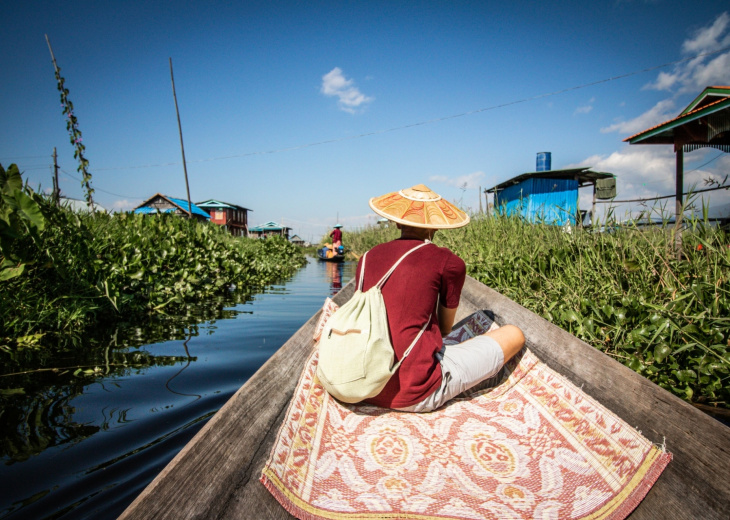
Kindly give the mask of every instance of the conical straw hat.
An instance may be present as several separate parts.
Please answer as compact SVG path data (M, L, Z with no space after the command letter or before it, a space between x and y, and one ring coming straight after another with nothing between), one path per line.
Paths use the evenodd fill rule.
M372 210L389 220L405 225L422 228L437 229L450 229L457 228L467 225L470 220L468 215L422 184L369 199L369 204Z

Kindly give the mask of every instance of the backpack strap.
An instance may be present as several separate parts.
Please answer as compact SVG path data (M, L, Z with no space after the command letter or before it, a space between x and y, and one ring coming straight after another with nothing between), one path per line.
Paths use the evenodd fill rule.
M366 251L363 255L362 259L358 285L357 289L358 291L362 291L364 280L364 273L366 258L367 253Z
M405 253L385 274L376 285L379 288L381 288L399 264L410 254L424 246L430 244L430 240L426 240L425 242L413 248ZM360 279L362 283L362 276L363 272L361 270L361 277ZM364 258L362 266L364 267Z
M396 268L408 255L425 246L432 242L429 240L425 240L424 243L420 244L408 251L397 261L395 263L376 285L379 288L381 288ZM433 313L431 313L428 319L396 365L394 366L393 371L394 372L410 353L427 328L431 321ZM363 262L362 266L364 267L365 261L363 257ZM361 284L362 282L362 276L363 272L361 270Z
M409 354L422 335L429 324L433 315L433 312L427 321L421 329L413 341L408 348L404 353L402 357L392 371L396 370Z

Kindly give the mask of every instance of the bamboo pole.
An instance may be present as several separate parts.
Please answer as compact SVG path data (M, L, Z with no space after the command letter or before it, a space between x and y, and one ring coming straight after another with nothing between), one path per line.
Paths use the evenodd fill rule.
M186 167L186 162L184 148L183 137L179 112L178 104L176 96L172 62L171 57L169 59L173 94L175 105L180 138L182 157L188 203L188 218L192 218L192 206L189 187L188 175Z
M54 147L53 154L54 167L53 190L53 199L56 205L60 205L60 190L58 178L58 173L57 152L56 147Z
M683 148L681 144L675 142L676 156L676 164L675 216L675 231L674 244L676 257L678 260L682 258L682 223L684 208L683 200L684 170L683 166L684 158Z

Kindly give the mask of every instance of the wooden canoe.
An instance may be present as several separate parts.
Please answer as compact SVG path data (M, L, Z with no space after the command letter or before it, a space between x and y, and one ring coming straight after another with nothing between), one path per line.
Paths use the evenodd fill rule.
M728 519L730 501L730 428L664 390L597 350L472 278L467 277L457 317L460 321L477 310L491 310L499 324L510 323L519 325L525 333L528 347L541 359L655 442L664 441L674 458L645 498L631 515L631 519ZM293 519L258 480L274 442L302 368L314 343L312 337L318 318L318 312L256 372L122 514L121 519L189 518L244 519ZM333 299L340 305L351 297L354 287L352 280Z
M345 258L345 253L338 253L331 256L327 256L322 249L317 249L317 257L319 260L331 262L335 262L339 263L344 262Z

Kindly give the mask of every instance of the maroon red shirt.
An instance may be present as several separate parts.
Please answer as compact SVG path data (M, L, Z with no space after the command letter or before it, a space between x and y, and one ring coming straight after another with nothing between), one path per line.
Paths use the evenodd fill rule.
M441 385L442 378L441 367L434 355L443 347L436 306L440 296L440 304L448 308L457 308L466 273L464 261L447 249L430 244L414 252L403 260L383 286L382 292L387 312L391 341L395 351L396 361L400 359L431 314L431 321L416 345L378 396L367 400L368 403L390 408L402 408L416 404L430 395ZM398 239L375 247L367 253L363 288L363 292L375 285L380 279L401 256L422 241L411 239ZM358 284L362 258L357 267L356 282Z
M335 228L330 234L333 240L333 242L341 242L342 240L342 233L340 229L339 228Z

